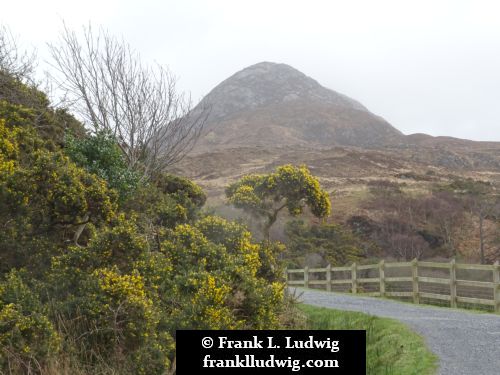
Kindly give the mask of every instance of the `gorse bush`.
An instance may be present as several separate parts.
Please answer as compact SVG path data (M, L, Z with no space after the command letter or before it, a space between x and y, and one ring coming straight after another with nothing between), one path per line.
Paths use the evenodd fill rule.
M329 264L333 266L342 266L359 260L364 256L363 247L364 244L347 229L337 224L308 225L301 221L296 220L288 223L285 230L287 238L288 252L286 253L287 259L291 266L304 266L305 260L305 256L312 254L319 256L321 260L321 266L325 266Z
M24 282L21 274L13 270L5 276L5 281L0 284L0 367L2 371L8 369L12 372L26 373L39 371L49 360L59 352L61 340L53 324L47 316L47 307L42 304L38 295Z
M178 324L183 325L191 321L197 321L201 324L198 328L226 329L239 328L270 328L277 327L284 290L283 284L278 281L282 272L281 270L267 278L259 276L261 269L270 267L261 256L261 249L266 244L253 244L250 240L250 233L241 225L229 222L221 218L209 216L192 225L179 225L172 232L168 240L162 244L162 250L172 263L176 288L180 288L178 298L185 303L187 308L178 319ZM200 310L189 310L189 306L204 306L199 317L195 317ZM195 291L199 286L203 286L203 290ZM193 316L185 316L186 312L193 314Z
M36 128L38 137L46 143L47 148L53 150L64 144L64 139L68 131L76 137L80 137L85 134L85 130L81 123L74 118L66 109L55 109L50 106L50 102L46 94L33 85L26 85L17 78L4 71L0 68L0 118L3 118L9 126L18 126L24 128Z
M7 271L13 267L26 267L40 271L42 264L47 264L51 255L55 255L69 242L78 242L78 228L84 224L91 223L101 225L110 220L115 213L116 205L116 193L108 188L107 184L96 176L78 167L60 152L52 152L41 148L32 152L29 156L12 157L22 146L18 143L13 143L10 147L11 152L6 152L3 157L0 180L0 206L2 214L0 220L3 229L0 234L0 247L5 250L0 253L0 270Z
M60 129L66 129L64 113L55 112L37 91L14 81L8 81L18 91L17 100L0 102L0 373L102 373L163 374L174 369L175 345L175 330L181 328L233 329L240 328L276 328L280 326L284 297L281 267L275 256L284 250L281 245L269 242L255 243L247 229L240 224L200 212L207 197L199 186L186 179L160 172L147 180L128 170L126 161L115 140L108 134L85 135L83 127L72 122L71 136L62 134ZM51 140L48 127L52 126L57 137Z
M264 175L248 175L227 187L226 194L229 203L248 212L255 217L264 219L263 230L264 237L269 240L271 228L276 221L280 212L286 208L290 216L297 216L302 213L305 207L309 207L312 214L319 218L327 217L331 210L331 204L328 192L322 189L318 181L305 166L285 165L277 168L274 172Z

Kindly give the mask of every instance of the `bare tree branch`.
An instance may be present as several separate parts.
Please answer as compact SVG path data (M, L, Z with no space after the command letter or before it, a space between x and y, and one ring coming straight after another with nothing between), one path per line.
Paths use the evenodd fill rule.
M3 25L0 25L0 73L9 75L22 81L31 81L36 65L36 54L33 52L29 52L21 50L15 38L7 27Z
M177 90L175 77L165 68L160 65L146 66L141 62L139 54L130 48L128 44L110 35L103 28L96 32L89 26L83 28L82 38L65 26L58 44L49 46L54 62L53 66L57 72L55 79L59 86L66 94L72 107L84 121L96 130L105 130L114 135L126 159L130 169L139 171L147 178L163 170L182 159L191 150L200 134L209 112L207 108L200 109L193 113L191 99Z

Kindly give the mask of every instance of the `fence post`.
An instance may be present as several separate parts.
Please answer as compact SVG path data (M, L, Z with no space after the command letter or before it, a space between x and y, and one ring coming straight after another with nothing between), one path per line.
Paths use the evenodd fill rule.
M385 264L384 260L381 260L379 264L379 287L380 297L385 297Z
M493 281L496 285L495 284L494 290L495 312L500 313L500 264L498 260L494 263L493 274Z
M286 266L284 270L284 275L285 285L288 285L288 269Z
M328 264L327 268L326 266L326 290L329 292L331 292L332 287L331 280L331 264Z
M450 305L453 309L457 307L457 294L456 273L456 261L454 257L450 262Z
M357 267L355 262L354 262L351 267L352 288L352 293L355 294L357 293Z
M309 288L309 267L307 266L305 266L304 271L304 286L305 288Z
M419 294L418 273L418 261L416 258L412 260L412 281L413 299L413 303L418 304L419 304Z

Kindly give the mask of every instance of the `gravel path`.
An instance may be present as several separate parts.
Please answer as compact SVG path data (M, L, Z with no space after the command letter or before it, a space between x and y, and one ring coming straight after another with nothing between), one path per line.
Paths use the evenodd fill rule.
M429 347L440 359L439 374L444 375L500 375L500 315L472 313L461 310L419 305L415 305L382 299L367 297L361 297L299 288L295 290L296 295L301 295L300 300L307 304L343 310L364 312L373 315L396 319L405 323L424 337Z

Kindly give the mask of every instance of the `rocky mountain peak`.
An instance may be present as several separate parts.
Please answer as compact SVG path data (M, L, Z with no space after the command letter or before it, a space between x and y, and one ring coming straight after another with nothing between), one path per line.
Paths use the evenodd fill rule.
M366 108L359 103L343 95L322 86L315 80L287 64L268 62L262 62L250 66L236 73L218 85L204 98L204 102L212 105L213 119L221 119L239 112L281 103L299 100L320 101L335 106L343 107L366 111Z
M216 86L202 101L200 108L208 105L211 109L204 134L198 143L197 149L209 149L228 148L244 146L280 146L297 145L317 147L317 146L348 145L366 147L384 145L399 140L403 135L381 118L371 113L360 103L344 95L323 86L315 80L287 64L268 62L261 62L237 72Z

